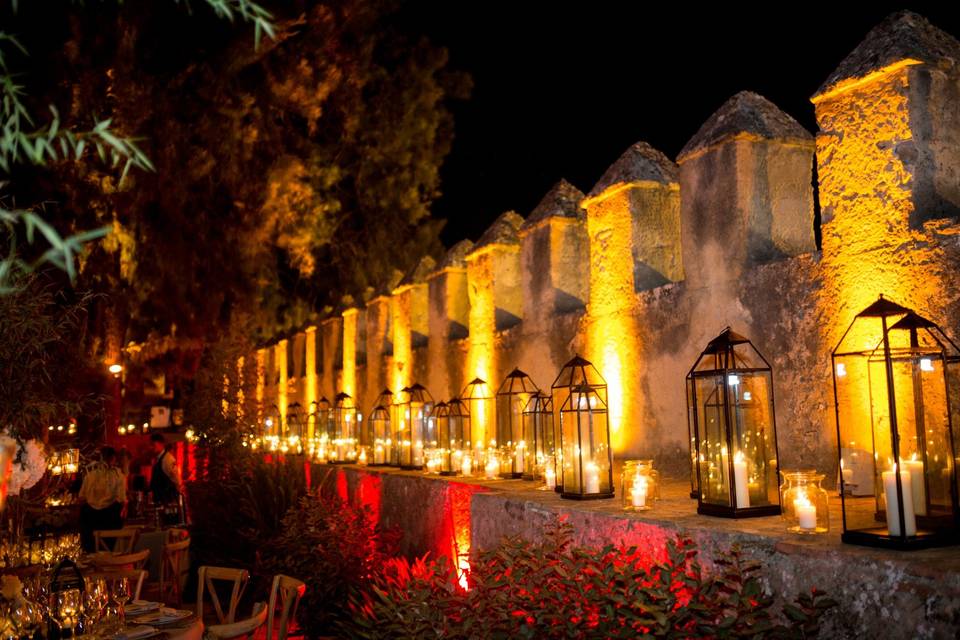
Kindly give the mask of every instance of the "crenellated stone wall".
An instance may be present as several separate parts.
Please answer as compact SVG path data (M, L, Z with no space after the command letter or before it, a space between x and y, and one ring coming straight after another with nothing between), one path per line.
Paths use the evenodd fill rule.
M663 472L681 478L688 474L685 375L706 343L728 326L752 339L773 367L781 467L813 466L835 478L837 455L829 354L855 314L882 293L940 323L953 338L960 334L960 43L918 16L902 12L882 23L849 55L813 97L819 130L815 136L763 97L745 91L732 97L699 129L674 162L644 142L632 145L586 194L560 180L526 219L513 212L503 213L476 244L458 243L436 264L426 259L366 303L362 313L337 313L317 328L319 373L294 387L287 380L286 346L257 355L264 368L263 415L274 405L306 404L310 393L331 398L338 389L352 390L365 413L383 388L422 382L437 400L453 397L474 377L484 377L494 390L513 367L524 369L541 388L548 388L563 363L578 352L593 361L609 382L612 441L617 457L654 457ZM815 248L813 162L818 170L822 250ZM292 341L295 349L311 344L309 339ZM357 352L365 353L365 366L355 362Z

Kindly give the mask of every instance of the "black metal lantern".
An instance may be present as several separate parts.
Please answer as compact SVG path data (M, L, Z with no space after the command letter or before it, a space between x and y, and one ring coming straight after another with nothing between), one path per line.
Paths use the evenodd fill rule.
M540 392L527 374L516 368L506 376L496 395L497 442L500 458L500 476L506 478L521 478L526 470L526 442L523 435L523 411L532 394Z
M475 464L482 460L486 449L490 446L495 436L492 425L493 413L493 398L490 392L488 384L481 378L474 378L464 389L460 397L466 405L470 420L471 431L465 444L465 449L472 449Z
M844 542L900 549L916 549L960 542L956 464L960 434L960 349L936 324L882 297L857 315L832 354L839 450Z
M327 450L335 436L335 430L333 422L332 409L330 403L326 397L322 397L316 403L314 414L315 429L314 433L319 442L321 458L325 459Z
M523 439L526 444L526 456L525 469L522 477L526 480L535 480L551 474L553 479L552 486L556 485L556 443L553 420L553 403L551 397L541 392L536 392L531 395L523 411ZM550 467L549 472L546 465Z
M779 514L778 460L774 411L772 372L768 363L748 339L735 333L728 327L706 347L689 373L687 379L696 461L698 508L700 514L737 518Z
M606 404L606 383L592 363L576 354L560 371L551 388L551 395L554 414L553 418L554 434L554 441L557 445L555 458L556 480L555 491L563 492L564 465L563 461L564 451L561 430L562 426L560 412L566 401L572 389L582 386L601 388L604 405Z
M429 436L431 428L429 424L430 416L433 406L433 401L428 391L421 384L417 383L401 390L398 417L398 426L397 433L400 468L408 470L418 470L424 467L424 455L425 439Z
M606 399L606 385L599 386L583 385L571 388L560 412L561 428L561 447L563 451L563 488L560 497L574 499L587 499L610 498L614 497L612 460Z
M375 466L384 466L390 463L390 453L392 446L391 419L391 410L393 402L393 393L388 389L384 389L376 400L374 406L365 423L364 431L369 435L365 443L371 450L370 465Z
M353 462L357 460L357 438L358 432L356 408L351 396L343 391L335 396L333 411L333 419L335 435L332 441L332 453L330 457L332 462L341 463Z
M470 425L469 413L465 404L456 397L446 403L440 402L435 406L434 413L436 422L440 452L439 474L448 476L460 474L464 467L463 458L471 455L470 448L465 446L464 434L469 433Z

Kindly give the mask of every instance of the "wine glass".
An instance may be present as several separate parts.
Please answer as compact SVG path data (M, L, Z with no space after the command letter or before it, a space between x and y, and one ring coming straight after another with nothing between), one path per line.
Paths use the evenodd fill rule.
M54 593L52 599L52 616L60 631L59 635L62 639L72 634L72 630L77 624L80 611L80 593L79 589L68 589Z
M130 598L130 586L128 577L119 577L114 581L113 588L113 600L117 603L120 628L121 634L126 627L125 618L125 604Z

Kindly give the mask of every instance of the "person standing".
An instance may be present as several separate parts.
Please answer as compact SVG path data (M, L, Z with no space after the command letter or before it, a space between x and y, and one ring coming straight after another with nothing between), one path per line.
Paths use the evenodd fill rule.
M151 439L156 457L154 462L150 480L150 490L152 494L154 503L158 505L163 505L179 502L181 483L180 472L174 456L167 445L163 435L159 433L151 434Z
M113 530L123 528L123 516L126 506L126 479L116 465L116 452L111 446L104 446L101 450L100 461L91 466L84 477L78 496L82 504L80 516L81 546L84 550L90 552L95 551L95 547L93 532L99 530Z

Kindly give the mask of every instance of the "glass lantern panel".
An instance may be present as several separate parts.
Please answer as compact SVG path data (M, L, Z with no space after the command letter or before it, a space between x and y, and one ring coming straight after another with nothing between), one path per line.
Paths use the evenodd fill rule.
M730 402L734 444L734 482L736 486L736 506L740 508L772 505L779 502L778 473L774 423L771 373L767 371L754 372L733 372L727 374L728 396ZM745 476L747 480L746 504L743 489L740 485L741 460L745 465Z
M686 380L687 406L689 455L690 463L691 485L691 497L696 497L699 491L698 481L697 446L695 431L696 407L694 401L694 389L693 378L688 376Z
M609 493L613 492L610 462L609 436L606 405L592 389L587 392L574 391L569 395L566 405L561 411L562 448L563 452L563 493L585 495Z
M727 436L726 413L724 394L723 375L697 376L693 379L693 389L696 401L696 445L701 500L705 503L731 507L729 481L730 465Z
M542 477L547 460L555 455L555 447L552 404L548 396L538 393L531 397L523 413L523 439L526 444L526 471L524 477L531 479Z
M942 356L941 352L928 353L918 350L899 349L891 354L892 377L896 404L897 429L899 438L899 464L901 469L909 472L914 512L917 517L948 517L952 515L951 470L950 456L945 454L951 450L948 408Z
M947 389L949 405L949 418L952 430L952 439L953 447L943 452L949 463L943 473L958 483L956 490L960 495L960 479L956 471L956 466L960 459L957 455L960 455L960 359L948 358L945 364Z
M833 361L837 403L837 414L839 433L841 474L844 491L844 529L850 531L877 529L877 516L880 512L879 475L877 463L886 464L878 460L879 450L889 450L889 426L885 368L882 357L878 361L867 354L852 353L847 355L836 355Z
M478 456L488 445L487 439L494 440L495 432L492 420L494 408L492 395L486 382L478 378L472 381L465 388L461 398L466 406L470 419L471 432L467 440L466 447L474 450Z

